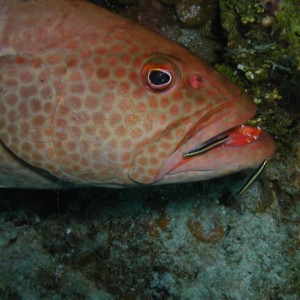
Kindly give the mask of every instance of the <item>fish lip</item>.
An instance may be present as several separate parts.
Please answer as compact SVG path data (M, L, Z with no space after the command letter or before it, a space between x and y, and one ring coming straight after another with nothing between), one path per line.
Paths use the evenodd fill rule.
M190 129L187 132L182 139L184 143L179 142L175 150L168 159L164 163L156 177L156 182L161 181L165 175L173 175L169 174L176 168L176 166L183 158L184 153L188 152L196 148L212 139L213 139L220 135L224 134L229 131L245 124L255 115L255 111L251 112L243 118L237 121L232 123L228 126L217 131L213 131L212 130L212 134L206 134L206 132L211 132L210 130L203 129L199 131L188 139L187 139ZM214 120L218 119L218 115L214 117ZM206 137L201 139L201 135L202 136ZM195 123L197 123L201 120L199 120Z

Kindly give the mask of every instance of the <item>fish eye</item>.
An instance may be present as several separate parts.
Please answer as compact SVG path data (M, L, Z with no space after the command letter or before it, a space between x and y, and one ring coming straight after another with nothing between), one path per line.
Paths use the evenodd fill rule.
M178 81L180 77L179 75L179 71L175 64L170 60L166 58L162 57L152 59L145 63L143 67L141 72L142 80L143 84L151 91L155 93L161 93L166 92L171 90L174 85Z
M163 90L167 88L172 82L172 74L166 70L160 69L150 69L148 72L148 83L151 87L152 89L157 90Z

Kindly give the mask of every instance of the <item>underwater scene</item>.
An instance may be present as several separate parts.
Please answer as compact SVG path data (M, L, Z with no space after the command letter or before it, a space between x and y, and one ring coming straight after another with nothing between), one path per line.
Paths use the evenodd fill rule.
M0 0L0 300L61 299L150 299L181 299L185 300L212 299L236 300L243 299L300 299L300 4L299 0L61 0Z

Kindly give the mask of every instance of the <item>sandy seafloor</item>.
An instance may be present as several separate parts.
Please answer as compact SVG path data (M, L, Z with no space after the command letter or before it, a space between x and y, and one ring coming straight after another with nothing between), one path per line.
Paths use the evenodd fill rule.
M0 289L1 299L279 299L299 299L299 264L300 260L299 245L299 204L290 209L264 185L264 180L257 181L243 196L237 198L233 196L235 189L246 176L242 173L222 179L201 183L174 185L151 188L112 190L108 189L83 189L62 191L14 190L0 190Z
M134 189L112 189L36 190L0 189L0 299L142 299L300 299L300 229L299 172L295 169L300 160L300 140L296 130L296 135L288 138L292 143L286 146L285 154L280 148L261 178L241 197L234 196L249 174L241 173L212 181Z

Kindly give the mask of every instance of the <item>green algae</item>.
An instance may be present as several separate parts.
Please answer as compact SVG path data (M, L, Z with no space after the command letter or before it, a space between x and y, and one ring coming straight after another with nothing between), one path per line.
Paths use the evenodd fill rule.
M300 13L300 2L297 0L284 0L286 1L281 1L280 8L276 16L277 24L275 24L276 28L280 31L280 37L284 40L288 42L287 52L294 56L297 63L298 70L300 70L300 17L299 19Z
M247 0L243 1L235 0L231 1L221 0L220 6L222 26L227 31L227 49L224 62L215 67L228 78L236 83L253 97L255 103L259 105L259 113L256 120L252 120L252 124L263 126L271 133L275 134L283 139L287 136L293 118L282 109L292 97L286 98L286 91L290 90L292 94L297 84L299 64L299 34L299 2L291 0L277 1Z

